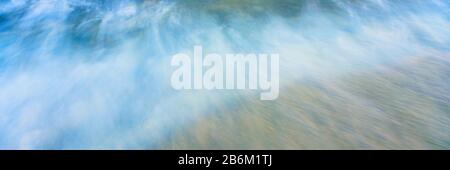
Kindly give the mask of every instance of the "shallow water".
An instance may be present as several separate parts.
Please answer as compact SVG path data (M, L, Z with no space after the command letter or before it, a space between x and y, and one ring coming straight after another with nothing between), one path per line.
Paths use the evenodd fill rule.
M450 149L450 3L445 0L408 0L404 1L386 0L323 0L309 1L287 0L240 0L171 1L167 0L103 1L73 0L1 0L0 5L0 149L221 149ZM274 101L260 101L258 94L251 91L177 91L170 87L170 77L173 69L170 65L171 56L179 52L191 52L194 45L202 45L206 53L280 53L280 98Z

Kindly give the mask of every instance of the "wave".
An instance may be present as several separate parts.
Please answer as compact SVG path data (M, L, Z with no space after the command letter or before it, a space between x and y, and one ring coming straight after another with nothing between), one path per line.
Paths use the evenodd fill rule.
M219 0L215 1L123 0L90 1L86 0L6 0L0 3L0 148L7 149L25 148L34 149L123 149L196 147L237 148L259 140L261 148L329 148L435 148L449 148L448 87L448 59L450 40L450 4L444 0L417 0L399 1L377 0L325 0L309 1L287 0ZM194 45L202 45L206 52L220 53L275 52L280 54L281 100L275 103L261 103L255 94L236 92L195 92L175 91L170 88L170 57L179 52L190 51ZM269 139L236 129L222 132L202 130L203 127L223 129L239 125L228 122L243 116L261 123L262 135L284 122L289 124L277 129L278 138ZM430 79L430 83L420 83L419 88L408 78L405 85L398 77L392 78L380 77L377 72L387 75L398 73L400 78L419 76L424 79ZM428 97L423 111L410 103L419 104L421 94ZM432 62L431 66L410 64L415 61ZM354 129L367 122L372 128L364 128L358 132ZM431 67L444 63L437 71L421 69ZM222 128L216 127L207 122L224 123ZM366 92L380 90L383 97ZM244 121L238 127L244 128L252 123ZM389 142L381 143L374 137L381 137ZM289 112L295 121L284 119ZM338 86L332 80L348 82ZM413 130L425 129L419 136ZM357 79L345 78L358 73ZM341 114L346 117L336 117L330 113ZM277 110L270 110L266 105L273 106ZM336 135L325 134L328 129ZM336 137L340 135L350 135L346 138ZM198 142L189 140L198 136ZM383 125L394 129L378 128ZM201 147L194 143L207 143ZM373 82L360 77L370 77ZM220 136L210 139L211 134ZM411 86L408 91L401 89ZM426 117L416 113L426 113ZM247 102L246 108L240 105ZM304 141L305 136L312 140ZM383 122L378 124L374 120Z

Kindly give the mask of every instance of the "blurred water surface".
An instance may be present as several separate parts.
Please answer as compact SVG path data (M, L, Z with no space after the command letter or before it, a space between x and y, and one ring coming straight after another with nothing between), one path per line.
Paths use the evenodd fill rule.
M159 0L0 0L0 149L450 149L450 2L445 0L255 0L189 0L181 1ZM258 93L250 91L174 91L170 85L170 59L175 53L192 51L193 45L203 45L205 52L230 53L280 53L280 98L275 101L259 101Z

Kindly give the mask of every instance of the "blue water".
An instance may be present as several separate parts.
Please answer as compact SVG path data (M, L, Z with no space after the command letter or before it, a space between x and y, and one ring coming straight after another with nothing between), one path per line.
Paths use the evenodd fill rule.
M206 115L212 104L232 102L239 94L210 94L206 92L182 92L171 90L170 81L171 68L170 63L171 56L179 52L191 52L194 45L202 45L205 51L221 53L270 52L280 53L281 88L305 77L333 77L406 60L411 57L441 56L448 59L450 50L450 3L446 0L407 0L403 1L389 0L318 0L314 1L284 0L239 1L235 0L192 0L182 1L160 0L105 0L99 1L77 0L0 0L0 149L95 149L158 148L168 141L168 136L176 129L187 128L198 119ZM447 135L449 129L444 129Z

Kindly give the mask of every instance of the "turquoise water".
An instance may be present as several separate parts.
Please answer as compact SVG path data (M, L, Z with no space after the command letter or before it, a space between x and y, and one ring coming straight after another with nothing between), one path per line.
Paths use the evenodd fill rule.
M369 148L374 145L384 148L450 148L450 136L449 87L450 3L445 0L317 0L313 1L287 0L196 0L179 1L159 0L109 0L99 1L77 0L0 0L0 149L145 149L166 148L168 143L185 144L187 139L178 139L178 132L198 126L207 116L220 116L219 122L242 112L240 104L243 98L249 103L250 113L268 112L275 117L288 113L297 114L307 113L328 119L324 110L334 110L322 103L334 103L336 115L345 112L361 119L342 118L341 124L359 124L376 119L387 121L396 120L397 111L417 116L412 120L402 117L396 126L411 125L430 128L416 136L411 128L376 131L376 127L368 127L367 131L384 134L405 134L405 138L393 140L405 145L383 144L374 144L364 137L353 143L354 139L343 139L345 146L337 145L330 148ZM259 102L258 96L250 92L202 91L175 91L170 87L171 56L179 52L191 52L194 45L202 45L206 52L227 53L251 53L268 52L280 54L280 101L275 104L278 110L268 111L262 105L270 105L275 103L253 104ZM360 74L384 69L396 71L381 73L388 75L396 73L412 79L418 75L427 80L423 85L408 81L408 85L394 78L387 80L371 79L393 90L382 94L386 103L373 104L376 94L358 98L359 92L368 89L380 90L371 83L356 87L352 80L342 89L331 91L324 89L318 91L338 97L324 98L313 101L300 97L306 92L294 90L306 84L319 88L323 81ZM327 142L321 146L314 146L301 139L291 136L279 141L267 142L262 148L277 148L278 143L299 143L289 148L328 148ZM424 112L427 116L415 115L423 112L408 108L422 107L410 103L420 103L421 96L430 97L430 104ZM353 108L352 103L357 101L367 113L376 110L377 115L360 116ZM252 136L251 132L231 132L225 137L238 141L245 136ZM429 62L439 70L420 69ZM232 142L224 148L239 148L244 145ZM200 137L200 142L193 142L201 146L202 140L218 140L223 136L212 139ZM340 101L346 97L338 96L345 91L348 105ZM288 127L293 131L303 131L302 127ZM212 147L221 147L227 143L216 142ZM223 128L232 127L233 123L223 123ZM318 103L317 107L310 108L309 102ZM410 96L402 100L396 100L401 95ZM317 122L312 122L311 126L322 126ZM325 134L313 131L318 137ZM299 120L296 124L309 124ZM411 66L413 61L421 61ZM406 69L398 72L398 67ZM390 97L386 94L397 94Z

